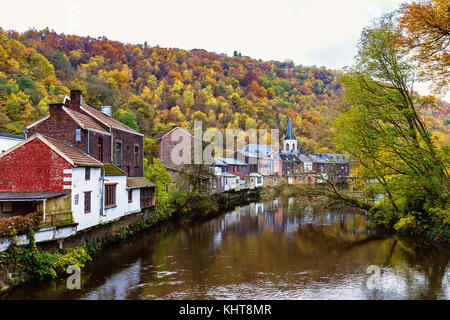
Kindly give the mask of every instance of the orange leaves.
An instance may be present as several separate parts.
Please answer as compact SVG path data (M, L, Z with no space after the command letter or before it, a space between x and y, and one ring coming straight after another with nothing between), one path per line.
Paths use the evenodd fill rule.
M264 88L259 85L257 81L252 81L247 87L247 89L249 92L262 99L267 99L267 92Z
M450 44L450 2L447 0L429 0L425 1L414 1L410 3L405 3L401 5L399 23L399 44L407 49L413 49L413 57L421 66L421 76L426 80L430 80L434 82L434 88L436 92L443 92L450 87L450 52L449 48Z

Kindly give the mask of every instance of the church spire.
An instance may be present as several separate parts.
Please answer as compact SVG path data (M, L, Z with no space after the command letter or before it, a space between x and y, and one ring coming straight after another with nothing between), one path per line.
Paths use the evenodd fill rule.
M292 122L291 118L289 118L288 125L285 138L284 139L284 144L283 142L284 147L284 151L287 152L294 153L298 152L297 147L297 140L295 136L293 131Z
M285 138L283 139L286 140L296 140L295 136L294 135L292 124L291 118L289 118L288 125Z

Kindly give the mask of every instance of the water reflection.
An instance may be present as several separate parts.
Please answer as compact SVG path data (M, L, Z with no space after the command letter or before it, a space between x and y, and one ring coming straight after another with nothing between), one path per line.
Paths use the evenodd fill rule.
M449 251L443 248L422 248L416 243L391 237L382 237L371 230L364 212L344 207L320 208L315 201L306 202L292 199L279 199L265 203L253 203L247 206L238 207L233 211L199 225L181 226L169 225L158 231L140 236L125 244L110 249L83 273L82 290L74 291L66 289L63 281L47 285L29 286L2 298L73 299L339 299L448 299L450 295L449 276ZM370 288L366 285L370 275L366 271L369 265L377 265L381 270L379 288Z

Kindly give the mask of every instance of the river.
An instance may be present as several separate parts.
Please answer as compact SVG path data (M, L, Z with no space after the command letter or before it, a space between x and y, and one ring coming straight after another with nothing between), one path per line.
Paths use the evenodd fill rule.
M366 215L358 210L342 207L323 209L291 199L279 199L265 203L254 203L240 207L206 222L186 225L171 224L141 234L124 243L108 248L82 272L82 285L80 290L67 290L65 279L21 287L0 298L5 299L450 299L450 250L443 248L424 248L416 242L391 236L377 234L369 228Z

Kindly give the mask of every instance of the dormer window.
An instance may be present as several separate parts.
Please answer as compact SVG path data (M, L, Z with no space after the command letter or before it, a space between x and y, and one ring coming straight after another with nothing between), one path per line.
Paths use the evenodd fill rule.
M81 141L81 129L77 128L76 131L76 141L79 142Z

